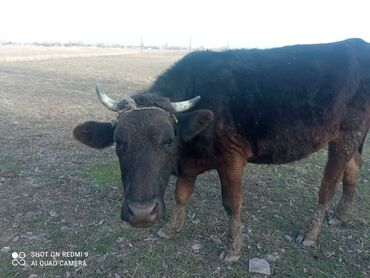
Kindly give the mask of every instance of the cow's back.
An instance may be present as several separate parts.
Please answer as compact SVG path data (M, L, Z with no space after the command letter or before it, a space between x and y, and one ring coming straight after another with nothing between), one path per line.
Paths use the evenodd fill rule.
M369 73L370 61L370 45L361 40L353 39L335 43L311 45L300 45L269 49L233 50L222 52L207 51L190 53L159 77L151 89L151 91L168 97L175 101L191 98L200 94L202 99L197 108L209 108L216 114L215 128L221 122L234 128L239 134L248 138L262 156L255 161L281 163L301 158L321 147L335 134L341 121L346 115L348 105L354 100L365 80L370 81ZM270 149L277 144L279 145L279 152ZM369 98L370 92L364 97Z

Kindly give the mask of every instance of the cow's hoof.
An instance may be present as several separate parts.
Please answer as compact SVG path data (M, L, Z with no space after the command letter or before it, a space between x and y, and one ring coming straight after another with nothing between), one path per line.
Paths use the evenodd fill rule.
M240 256L241 255L235 256L237 255L233 255L227 254L229 253L225 250L224 250L220 253L219 258L222 260L226 262L235 262L239 260Z
M295 240L297 244L301 244L304 240L304 234L299 234L296 238L296 240Z
M302 243L301 243L303 247L312 247L316 245L316 242L312 240L306 239L305 240L304 239Z
M296 239L296 243L302 245L304 247L311 247L316 245L316 242L314 240L306 239L304 234L299 234Z
M160 229L157 233L158 236L165 239L170 239L174 238L176 234L175 233L171 233L167 231L166 227L164 227Z
M329 225L338 226L344 224L344 222L338 218L336 217L332 217L334 218L331 218L328 222Z

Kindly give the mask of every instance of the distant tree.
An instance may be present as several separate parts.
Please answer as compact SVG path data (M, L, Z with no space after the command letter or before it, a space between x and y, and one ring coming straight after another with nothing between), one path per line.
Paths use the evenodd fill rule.
M230 44L228 40L225 45L225 49L230 49Z
M99 42L95 45L98 47L103 48L107 46L103 43L103 42Z

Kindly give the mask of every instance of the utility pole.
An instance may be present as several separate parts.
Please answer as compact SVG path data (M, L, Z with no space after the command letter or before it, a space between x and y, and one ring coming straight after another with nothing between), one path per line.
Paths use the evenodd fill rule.
M145 49L144 48L144 44L143 35L141 35L140 46L141 50Z

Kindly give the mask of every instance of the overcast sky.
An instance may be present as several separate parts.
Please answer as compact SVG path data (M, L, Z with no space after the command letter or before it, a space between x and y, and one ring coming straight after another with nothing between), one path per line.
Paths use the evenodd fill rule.
M130 0L104 0L100 1L68 0L0 0L0 41L33 42L62 42L81 41L87 43L114 43L139 45L142 35L145 45L165 45L188 46L191 37L193 47L203 46L207 48L227 46L232 48L241 47L269 47L301 43L329 42L352 37L360 37L370 42L370 2L365 0L336 1L332 0L222 0L205 1L199 0Z

